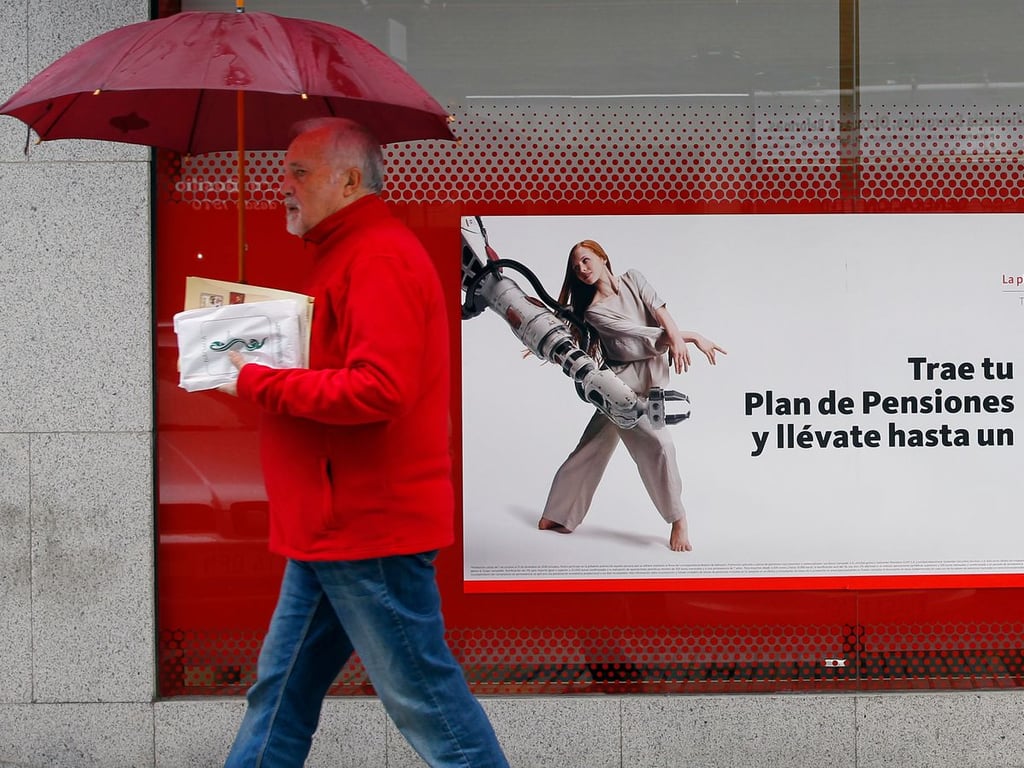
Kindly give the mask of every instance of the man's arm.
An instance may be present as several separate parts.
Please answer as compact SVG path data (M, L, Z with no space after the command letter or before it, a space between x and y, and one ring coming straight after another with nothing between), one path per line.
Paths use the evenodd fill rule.
M352 266L349 284L332 309L347 329L345 359L342 367L314 369L275 369L243 362L236 387L237 394L271 412L336 424L361 424L388 420L402 413L416 402L425 370L432 368L429 356L434 345L428 342L425 319L429 310L425 303L430 295L417 281L434 277L413 274L407 263L397 257L363 258Z

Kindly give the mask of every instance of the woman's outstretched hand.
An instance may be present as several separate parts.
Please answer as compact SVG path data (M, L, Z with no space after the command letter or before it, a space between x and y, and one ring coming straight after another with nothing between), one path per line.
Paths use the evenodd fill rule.
M691 362L686 343L693 343L706 357L711 365L716 365L716 353L727 354L725 350L715 343L697 332L680 330L665 305L655 310L655 316L667 335L670 364L674 367L675 372L679 374L687 371Z
M716 353L727 354L727 351L709 339L699 334L682 332L668 335L670 362L677 374L687 372L691 362L686 342L693 343L705 356L711 365L716 365Z
M696 335L693 342L697 347L707 358L711 365L716 365L716 353L727 354L728 352L712 341L700 335Z

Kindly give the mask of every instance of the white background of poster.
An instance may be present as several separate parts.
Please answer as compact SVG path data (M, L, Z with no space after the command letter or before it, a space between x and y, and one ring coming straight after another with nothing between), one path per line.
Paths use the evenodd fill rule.
M669 527L655 511L624 448L620 446L603 479L586 521L570 536L536 530L552 475L578 439L593 410L577 398L571 381L555 366L520 356L523 346L500 317L490 311L463 323L464 572L468 580L681 577L808 576L1024 572L1024 519L1018 499L1021 485L1021 333L1024 311L1018 286L1004 284L1024 272L1024 217L1014 215L719 215L616 217L485 217L490 242L502 258L518 260L533 269L550 294L558 295L570 245L586 237L603 244L617 273L637 268L653 283L681 328L701 331L729 351L714 368L691 346L693 366L670 385L692 397L692 419L673 427L694 551L676 554L667 548ZM863 391L899 396L932 395L937 387L946 395L1012 395L1012 413L915 415L862 412ZM876 448L783 448L775 444L778 423L821 430L878 429L882 445ZM904 430L949 427L968 430L970 447L890 447L889 422ZM745 414L745 394L770 390L778 397L810 397L811 416ZM908 357L974 365L973 381L914 380ZM854 415L821 415L815 406L830 390L855 399ZM980 447L978 429L1013 429L1014 446ZM984 358L1013 365L1014 379L985 380L981 365ZM772 433L762 455L753 457L755 430ZM506 274L532 295L527 280L510 271Z

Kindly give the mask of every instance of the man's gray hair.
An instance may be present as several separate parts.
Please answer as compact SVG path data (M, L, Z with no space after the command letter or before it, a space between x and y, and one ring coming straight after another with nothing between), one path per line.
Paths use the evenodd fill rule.
M339 170L355 167L362 171L364 187L374 194L382 192L384 179L384 161L380 142L372 132L361 124L350 119L337 117L319 117L302 121L293 125L293 135L296 136L314 130L329 129L331 141L330 155L332 161Z

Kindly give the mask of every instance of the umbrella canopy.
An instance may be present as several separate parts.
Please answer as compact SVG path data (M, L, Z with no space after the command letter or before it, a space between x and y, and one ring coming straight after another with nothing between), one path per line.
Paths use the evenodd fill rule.
M0 113L17 117L33 129L41 139L85 138L147 145L192 154L239 149L241 132L246 150L275 150L287 147L293 122L317 116L340 116L354 119L372 130L383 143L422 139L455 139L448 126L448 114L401 66L366 40L342 28L321 22L281 17L267 13L188 12L111 30L77 47L34 77L0 107ZM238 91L245 93L244 123L238 125Z
M418 139L453 139L447 112L396 62L360 36L334 25L261 13L188 12L114 29L80 45L39 73L0 107L0 113L22 119L42 140L80 138L148 145L191 155L230 150L238 152L238 281L245 281L245 150L281 150L289 145L293 123L313 117L338 116L355 120L370 129L383 144Z

